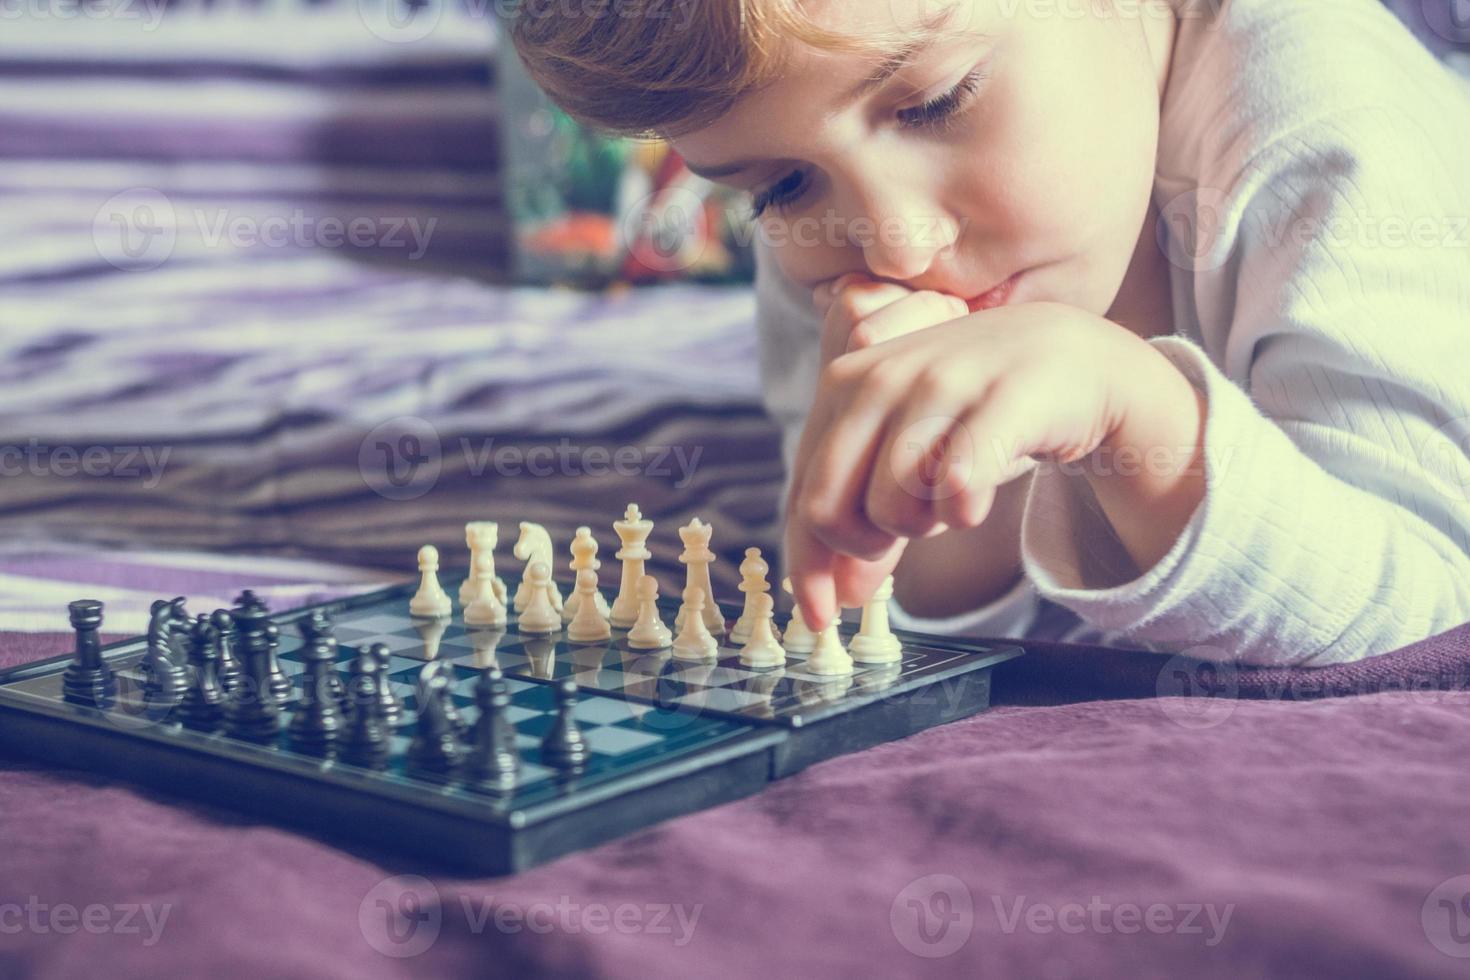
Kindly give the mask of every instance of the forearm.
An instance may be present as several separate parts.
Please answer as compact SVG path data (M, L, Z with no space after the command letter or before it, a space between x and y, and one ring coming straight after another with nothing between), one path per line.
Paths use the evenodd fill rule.
M999 487L989 516L976 528L951 530L931 538L910 541L894 573L895 598L899 605L914 616L938 618L956 615L983 607L1008 592L1022 575L1020 551L1020 525L1032 476L1031 472Z
M1202 455L1207 399L1163 356L1141 339L1138 344L1147 351L1142 361L1146 375L1131 379L1135 391L1143 393L1128 406L1115 429L1092 454L1073 465L1082 469L1106 517L1139 571L1147 571L1167 554L1205 496L1205 476Z

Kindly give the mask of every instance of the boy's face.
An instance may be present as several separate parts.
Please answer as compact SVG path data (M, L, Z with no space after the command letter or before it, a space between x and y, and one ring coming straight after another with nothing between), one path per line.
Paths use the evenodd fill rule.
M715 180L774 200L761 211L760 231L787 277L809 288L851 272L957 295L977 310L997 301L980 295L1019 274L1008 301L1057 300L1103 315L1113 303L1136 246L1152 247L1153 235L1140 236L1153 184L1161 83L1170 55L1158 32L1169 12L1125 3L1122 13L1099 13L1097 0L824 0L809 9L829 28L909 27L941 7L953 7L951 25L886 82L843 106L839 99L883 62L883 56L795 50L788 71L770 86L747 96L715 123L671 141L696 172L749 163Z

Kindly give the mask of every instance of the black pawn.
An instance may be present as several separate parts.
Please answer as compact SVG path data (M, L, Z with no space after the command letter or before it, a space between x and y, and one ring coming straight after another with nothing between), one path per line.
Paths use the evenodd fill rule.
M546 764L563 769L578 769L585 765L589 756L587 744L574 718L574 709L577 702L577 684L569 678L565 678L556 684L557 717L553 725L544 737L540 746L542 758Z
M378 693L381 720L390 727L396 726L403 714L402 704L394 691L389 677L390 651L386 644L378 643L372 645L367 652L380 666Z
M303 676L305 687L289 727L289 732L294 746L310 754L329 755L341 735L343 726L339 692L334 690L330 682L336 675L335 667L336 651L334 645L321 638L315 638L302 654L306 669Z
M217 664L216 669L221 689L226 694L231 693L238 684L243 672L242 666L235 653L237 634L234 621L228 610L218 608L210 619L215 631L216 659Z
M75 633L75 653L63 676L63 695L65 700L77 704L99 708L108 707L116 696L116 678L101 655L101 646L98 634L103 620L103 603L98 600L83 599L71 602L68 607L70 621Z
M437 773L444 773L456 767L462 759L463 751L457 730L448 709L451 705L450 684L440 663L434 662L427 665L421 674L416 694L416 730L408 750L408 762L411 767Z
M499 668L491 666L483 671L476 685L475 697L479 713L474 729L473 746L467 759L467 768L473 778L502 785L513 785L519 765L519 755L515 745L515 732L507 717L510 700L509 689Z
M185 727L206 732L215 731L222 723L224 695L218 677L217 631L208 616L200 613L190 628L188 636L188 685L179 708L180 718Z
M385 682L384 672L374 657L364 654L353 660L346 688L351 720L343 742L342 752L344 760L351 764L369 768L380 768L386 764L390 749L390 736L381 719L381 707L378 695L378 684Z
M335 664L339 649L339 643L334 634L334 626L329 616L323 610L316 610L308 617L298 622L298 628L305 643L309 648L312 644L322 644L330 650L330 658ZM340 674L334 669L327 673L327 682L330 696L345 714L350 712L351 706Z

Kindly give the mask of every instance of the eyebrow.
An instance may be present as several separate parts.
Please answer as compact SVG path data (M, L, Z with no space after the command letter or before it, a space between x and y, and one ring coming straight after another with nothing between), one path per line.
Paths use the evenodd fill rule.
M881 64L835 101L833 111L844 109L868 93L882 86L901 70L909 65L938 41L939 37L938 29L953 11L952 7L946 9L937 22L920 38L910 42L885 57ZM700 166L684 161L688 170L698 176L713 180L733 174L762 161L758 159L740 159L726 164L714 166Z

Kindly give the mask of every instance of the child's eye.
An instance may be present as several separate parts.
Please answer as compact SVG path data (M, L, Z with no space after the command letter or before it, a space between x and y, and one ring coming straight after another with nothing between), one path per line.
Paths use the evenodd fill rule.
M751 220L757 218L769 208L774 208L779 211L794 203L801 195L804 189L802 174L798 171L793 171L765 190L755 195L751 207Z
M906 128L919 128L948 122L968 105L981 83L988 75L988 66L980 64L948 91L916 107L899 110L898 117Z

